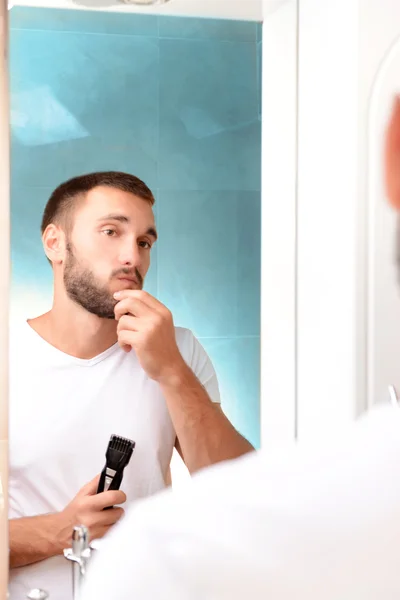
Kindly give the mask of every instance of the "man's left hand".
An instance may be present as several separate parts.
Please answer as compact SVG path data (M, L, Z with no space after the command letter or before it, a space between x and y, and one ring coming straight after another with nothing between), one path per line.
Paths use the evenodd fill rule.
M165 380L179 372L185 365L184 361L176 343L173 319L171 312L161 303L148 293L142 290L123 290L113 295L118 301L114 309L115 317L118 322L117 332L119 345L126 351L134 350L142 367L149 377L160 382Z

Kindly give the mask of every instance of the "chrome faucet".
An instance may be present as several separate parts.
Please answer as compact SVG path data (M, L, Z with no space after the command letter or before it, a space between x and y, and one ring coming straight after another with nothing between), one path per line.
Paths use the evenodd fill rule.
M80 593L81 587L86 571L87 563L91 554L91 550L89 546L89 536L88 529L84 526L74 526L72 537L72 548L64 550L64 555L66 559L72 562L72 578L73 600L80 600Z
M73 528L72 539L72 547L64 550L64 557L72 563L72 588L73 600L80 600L81 589L87 570L87 566L93 552L96 548L95 544L89 544L89 533L87 528L81 524ZM45 590L37 589L32 589L27 596L27 600L47 600L50 596Z
M47 592L43 590L34 588L36 589L33 589L28 593L27 598L29 600L47 600L49 596Z

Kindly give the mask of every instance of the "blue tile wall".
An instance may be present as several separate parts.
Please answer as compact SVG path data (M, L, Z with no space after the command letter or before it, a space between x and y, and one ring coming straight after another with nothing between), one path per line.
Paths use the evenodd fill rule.
M259 335L260 327L260 296L259 292L260 272L260 201L259 192L173 191L160 191L158 199L158 224L162 234L158 243L158 291L160 299L168 306L174 306L174 314L184 316L185 322L180 324L190 327L198 337L235 337Z
M191 328L210 354L219 377L225 411L238 429L258 447L260 438L259 400L260 324L260 265L261 61L262 33L260 23L221 20L15 7L10 12L12 175L12 262L15 290L22 281L29 289L51 294L51 270L42 252L39 228L43 208L53 188L67 178L92 171L113 169L131 172L145 180L157 196L155 209L160 238L155 248L146 288L172 309L176 324Z
M256 44L209 41L160 39L160 128L159 189L178 190L260 190L260 150L261 144L258 114L257 65Z
M262 98L262 38L261 40L257 42L257 66L258 72L257 77L258 95L259 117L261 121L261 112L262 112L261 108Z

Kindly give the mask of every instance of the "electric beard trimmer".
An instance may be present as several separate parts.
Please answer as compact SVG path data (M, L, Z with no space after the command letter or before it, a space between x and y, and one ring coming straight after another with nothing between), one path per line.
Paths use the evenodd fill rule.
M106 463L101 473L97 491L99 493L110 490L118 490L122 482L124 469L128 465L135 447L135 442L117 435L112 435L109 442L106 452Z

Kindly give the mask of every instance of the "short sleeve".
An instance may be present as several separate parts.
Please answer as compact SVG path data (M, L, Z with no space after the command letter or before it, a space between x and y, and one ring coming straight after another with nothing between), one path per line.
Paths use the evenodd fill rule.
M218 381L216 371L210 358L202 345L190 330L182 328L176 328L176 335L177 343L183 357L207 392L211 400L216 403L221 403Z

